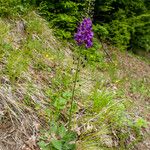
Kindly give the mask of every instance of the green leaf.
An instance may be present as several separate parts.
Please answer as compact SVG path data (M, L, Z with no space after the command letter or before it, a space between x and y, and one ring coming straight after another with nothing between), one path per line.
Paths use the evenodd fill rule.
M57 131L57 123L53 122L51 122L50 127L51 125L50 130L52 133L56 133Z
M64 92L62 96L65 98L70 98L72 95L72 93L68 91L66 92Z
M63 138L64 141L67 142L75 141L77 136L75 132L67 132L65 136Z
M143 127L147 127L147 121L140 117L140 119L139 117L136 121L136 126L140 128Z
M61 128L60 126L58 130L60 131L58 131L60 136L61 136L62 139L66 134L66 129L62 124Z
M74 144L66 143L63 145L63 150L76 150L76 146L74 142Z
M63 146L61 141L57 140L52 140L51 142L54 148L56 148L58 150L62 150L62 146Z
M54 106L58 109L64 109L66 105L67 101L67 100L61 97L57 99L56 99L54 103Z

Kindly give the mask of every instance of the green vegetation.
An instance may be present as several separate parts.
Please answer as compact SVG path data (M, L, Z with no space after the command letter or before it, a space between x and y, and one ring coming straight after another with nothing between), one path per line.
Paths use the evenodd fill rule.
M149 2L140 0L132 1L115 0L78 1L61 1L35 0L31 2L27 0L0 0L1 4L0 9L0 97L0 127L2 127L2 131L0 131L0 150L2 144L2 149L29 149L41 148L41 150L97 150L134 149L141 142L147 138L147 132L149 129L149 124L147 115L149 111L148 99L150 98L150 74L149 61L145 62L131 54L127 54L123 51L120 51L113 47L112 44L121 49L128 49L132 45L133 51L140 50L149 51L150 40L149 33ZM78 23L86 14L87 10L93 18L93 30L96 34L93 40L93 46L89 49L79 49L72 39ZM76 71L78 71L76 78L76 85L73 89ZM80 62L76 70L77 63L79 62L79 54L80 56ZM111 45L104 43L110 42Z
M79 20L86 16L93 16L94 20L96 34L100 35L100 39L106 39L120 48L124 49L128 48L133 50L135 52L136 50L149 51L150 43L149 39L150 39L149 35L150 31L149 32L150 27L149 22L150 17L149 8L149 2L145 0L129 0L125 1L121 0L108 0L110 1L102 0L89 0L85 2L83 1L72 1L74 0L66 1L65 0L59 1L52 1L50 2L46 0L40 0L42 1L37 0L37 5L39 8L40 14L45 16L50 22L52 27L56 28L55 34L64 39L72 39L73 34L76 29L76 26Z
M50 1L46 0L35 0L31 2L27 0L8 0L10 1L1 0L0 16L13 16L19 13L20 14L27 12L29 6L35 7L39 10L39 14L45 17L50 22L50 26L55 29L55 35L56 35L63 39L72 39L74 33L76 29L77 24L83 17L88 16L93 17L93 21L95 25L95 30L100 39L104 39L110 42L115 45L121 49L125 49L127 48L132 50L137 53L137 51L149 51L150 43L150 30L149 32L150 27L149 20L150 20L149 5L149 1L139 0L133 1L135 0L126 0L128 1L120 0L111 0L107 1L103 0L89 0L85 2L80 0L76 1L71 0L67 1L66 0L58 1L54 0Z

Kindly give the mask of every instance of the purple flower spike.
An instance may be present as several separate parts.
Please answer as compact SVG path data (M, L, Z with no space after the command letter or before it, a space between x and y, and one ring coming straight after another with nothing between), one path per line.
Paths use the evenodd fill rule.
M92 31L92 22L90 18L85 18L79 26L77 30L77 33L75 35L75 39L78 45L80 45L85 44L86 48L90 48L93 44L92 40L93 38L94 33Z

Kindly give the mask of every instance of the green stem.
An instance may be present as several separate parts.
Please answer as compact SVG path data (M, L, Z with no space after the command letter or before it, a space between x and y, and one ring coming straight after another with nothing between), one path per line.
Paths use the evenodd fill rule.
M76 71L75 76L75 78L72 91L71 104L70 110L69 113L69 118L68 129L71 130L71 124L72 118L71 120L72 116L72 112L74 99L75 90L77 81L78 74L79 72L80 59L80 55L79 53L79 58L78 59Z

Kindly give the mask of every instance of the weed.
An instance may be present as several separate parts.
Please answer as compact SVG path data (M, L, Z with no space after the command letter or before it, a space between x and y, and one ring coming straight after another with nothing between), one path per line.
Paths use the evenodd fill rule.
M93 110L99 112L100 111L105 107L106 107L112 103L113 96L109 93L106 93L106 90L105 92L103 91L98 91L100 92L97 91L93 93L91 97L91 98L93 101Z
M130 88L131 92L135 93L139 93L146 96L150 97L150 95L149 92L150 94L148 87L147 89L148 86L146 82L147 81L142 80L138 81L138 82L134 80L131 82L131 87Z
M81 120L86 123L82 125L84 128L84 130L80 136L81 140L85 142L91 141L94 139L96 140L93 140L97 143L101 143L95 147L97 147L103 148L101 147L106 147L108 146L107 139L113 146L113 143L111 143L111 139L116 139L117 145L121 148L126 149L126 142L128 141L130 146L131 144L133 147L135 143L136 145L136 140L140 139L142 134L138 131L142 130L140 129L146 125L146 122L143 120L136 121L136 123L134 123L134 119L127 113L127 106L125 100L117 100L118 95L115 95L113 92L105 90L94 89L94 91L93 92L89 98L90 102L91 100L93 101L92 106L89 106L84 119L84 115ZM135 138L135 140L130 140L130 135L133 135ZM97 132L97 131L101 131L102 132ZM104 137L105 138L100 138L100 137Z
M74 132L68 131L67 130L63 125L59 125L59 124L55 122L51 122L49 131L46 131L42 132L43 134L41 137L40 142L38 144L42 150L75 150L76 146L75 147L76 135Z

